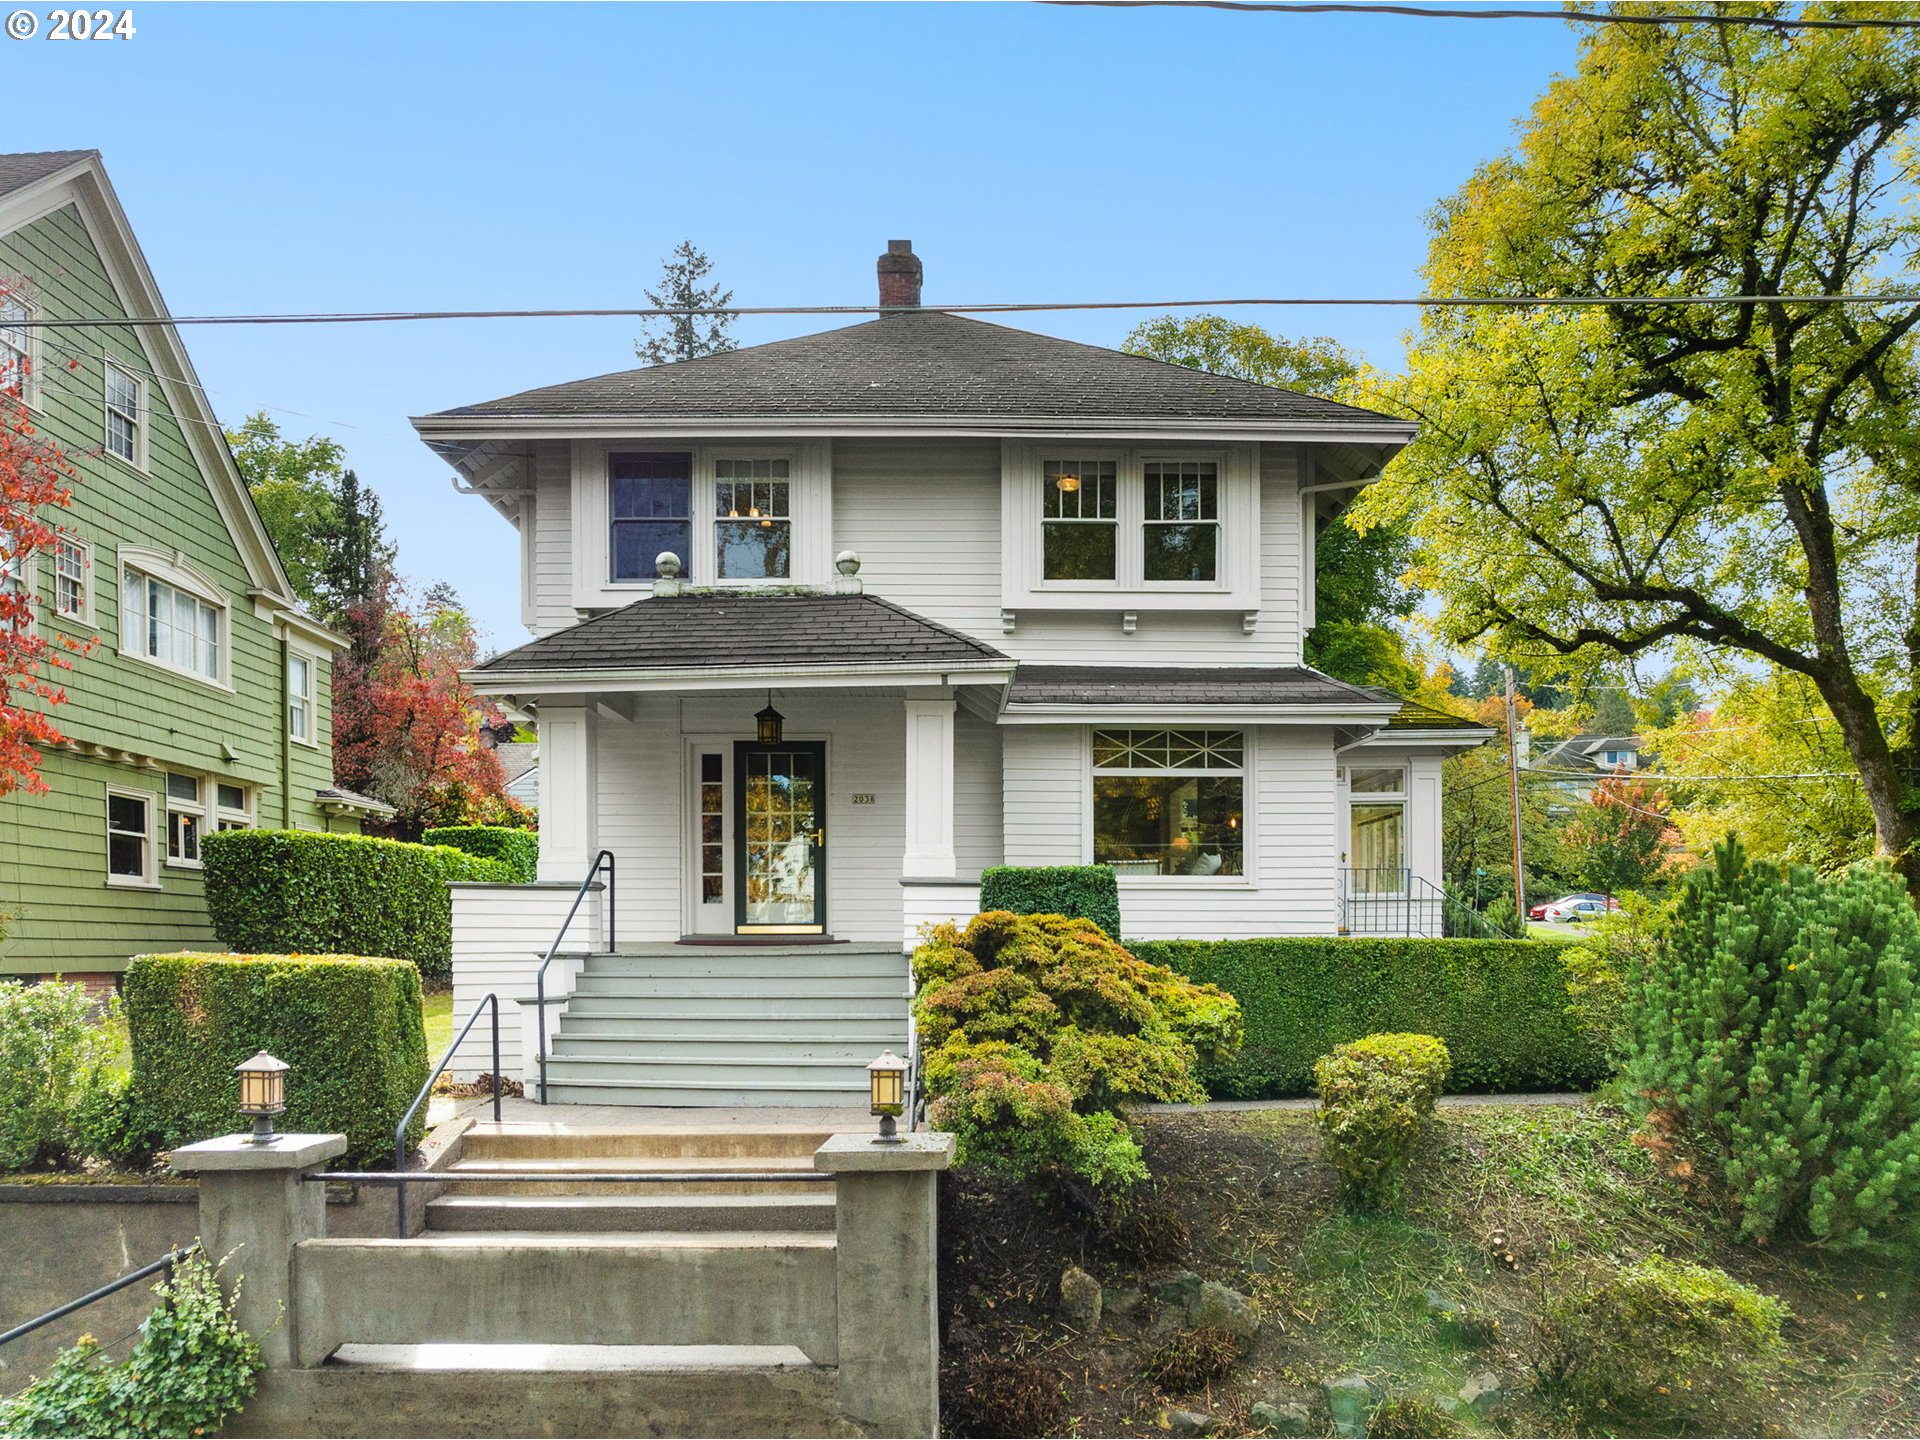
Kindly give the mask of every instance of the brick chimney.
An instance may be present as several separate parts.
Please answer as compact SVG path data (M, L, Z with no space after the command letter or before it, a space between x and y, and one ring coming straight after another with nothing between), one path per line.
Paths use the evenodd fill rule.
M887 252L878 258L877 267L880 306L886 309L920 308L923 267L918 257L914 255L910 240L889 240Z

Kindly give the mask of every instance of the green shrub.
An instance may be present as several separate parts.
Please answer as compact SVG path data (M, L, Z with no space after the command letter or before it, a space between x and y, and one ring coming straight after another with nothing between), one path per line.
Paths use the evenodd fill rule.
M339 956L268 956L173 954L134 957L123 980L133 1063L132 1107L168 1147L233 1132L240 1126L236 1066L263 1048L291 1065L280 1129L345 1134L349 1140L348 1163L391 1164L394 1128L428 1076L419 973L406 961ZM411 1143L424 1131L424 1106L412 1126Z
M1234 994L1245 1018L1246 1043L1231 1060L1203 1065L1200 1079L1217 1098L1263 1098L1311 1093L1314 1062L1340 1044L1374 1033L1415 1031L1443 1039L1452 1058L1451 1085L1460 1090L1585 1089L1610 1074L1605 1046L1569 1013L1568 977L1561 942L1305 937L1276 939L1134 942L1134 954Z
M428 980L446 980L451 974L451 905L447 884L458 881L511 882L515 874L505 863L442 846L422 846L368 837L292 831L235 830L205 837L202 848L209 912L220 943L239 953L352 954L411 960Z
M1141 1100L1198 1101L1205 1097L1192 1072L1199 1058L1220 1059L1240 1042L1240 1019L1232 997L1135 958L1085 919L995 911L976 916L963 931L941 924L915 953L916 1013L925 1056L925 1072L935 1127L955 1133L960 1161L1016 1177L1061 1170L1100 1187L1126 1186L1147 1174L1121 1112Z
M1121 920L1115 871L1108 865L1035 867L1007 866L987 868L981 875L980 908L983 912L1004 911L1024 915L1059 915L1090 920L1114 940L1121 937Z
M78 1153L121 1169L140 1170L149 1166L159 1145L151 1123L133 1103L130 1075L104 1071L95 1082L80 1094L69 1115L74 1144Z
M508 866L517 883L533 883L537 878L539 843L537 831L505 826L481 825L460 825L425 829L422 835L423 845L450 847L471 855L496 860Z
M109 1363L91 1335L60 1355L48 1373L17 1394L0 1401L0 1434L12 1437L193 1437L213 1433L241 1409L254 1391L264 1364L256 1341L238 1327L208 1261L197 1252L181 1261L154 1290L159 1303L143 1324L139 1340L123 1362Z
M1341 1182L1343 1196L1350 1207L1365 1212L1391 1209L1397 1202L1410 1160L1430 1120L1449 1071L1447 1046L1434 1037L1416 1034L1378 1034L1340 1046L1315 1064L1320 1103L1313 1116Z
M57 982L27 983L0 980L0 1173L69 1165L88 1154L84 1137L75 1129L75 1113L93 1090L109 1081L107 1068L119 1049L112 1025L118 1003L110 999L104 1008L84 986Z
M1549 1309L1541 1329L1540 1376L1544 1393L1568 1407L1581 1429L1647 1435L1758 1433L1766 1385L1782 1359L1781 1326L1789 1314L1784 1304L1716 1270L1655 1257L1615 1274L1586 1293Z
M1920 1196L1920 918L1899 880L1886 868L1867 864L1828 878L1808 868L1750 864L1737 842L1729 842L1689 878L1658 948L1633 977L1633 1054L1627 1067L1631 1087L1686 1136L1724 1181L1739 1207L1741 1234L1761 1240L1782 1229L1835 1245L1852 1245L1911 1225Z

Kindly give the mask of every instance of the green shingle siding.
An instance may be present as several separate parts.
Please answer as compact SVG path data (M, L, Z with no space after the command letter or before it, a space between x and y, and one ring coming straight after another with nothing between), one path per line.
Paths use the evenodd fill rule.
M47 613L46 631L97 644L60 677L68 700L52 712L56 726L71 740L152 758L158 768L54 751L43 756L50 794L0 797L0 913L16 916L0 946L0 973L120 969L133 952L213 946L199 872L160 866L158 891L106 886L105 792L108 783L151 790L163 815L164 769L172 767L251 786L257 824L328 828L313 793L330 783L330 656L320 655L316 676L318 747L286 743L282 642L247 597L253 582L182 430L203 421L174 415L133 327L41 332L37 395L41 433L64 448L78 470L72 507L54 520L90 544L93 627ZM219 588L227 599L229 690L120 655L118 549L122 544L178 553ZM76 210L68 206L0 238L0 272L28 277L34 302L46 317L127 314ZM147 413L144 473L104 452L104 355L141 377ZM36 589L52 601L54 557L41 555L35 565ZM164 826L155 827L164 862ZM282 788L283 762L292 784Z

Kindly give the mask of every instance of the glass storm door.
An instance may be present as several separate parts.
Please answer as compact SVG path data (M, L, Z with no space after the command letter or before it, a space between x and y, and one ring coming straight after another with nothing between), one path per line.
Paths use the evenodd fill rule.
M735 747L738 876L735 929L742 934L819 934L825 931L825 747L823 742L794 742L768 746L743 742Z

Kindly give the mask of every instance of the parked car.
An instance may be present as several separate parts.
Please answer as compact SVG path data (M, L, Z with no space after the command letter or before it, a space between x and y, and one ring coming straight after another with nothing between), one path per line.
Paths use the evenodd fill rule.
M1616 911L1620 908L1617 900L1606 897L1580 896L1557 902L1546 907L1544 918L1550 922L1576 923L1597 918L1611 911Z
M1608 897L1598 892L1572 892L1555 901L1538 903L1529 907L1528 914L1529 920L1536 921L1550 919L1548 911L1556 906L1569 906L1575 902L1584 900L1609 903L1609 908L1618 909L1618 901L1608 902Z

